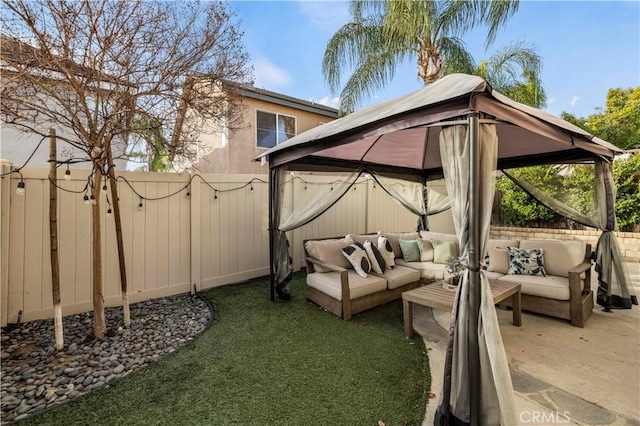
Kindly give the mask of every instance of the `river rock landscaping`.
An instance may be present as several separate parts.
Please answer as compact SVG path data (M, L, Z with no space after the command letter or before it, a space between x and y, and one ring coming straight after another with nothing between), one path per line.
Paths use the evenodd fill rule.
M105 314L108 330L102 341L93 340L93 313L89 312L65 317L63 321L65 348L59 352L55 350L53 319L32 321L4 328L1 335L1 380L0 402L2 423L21 420L31 415L77 398L98 388L107 387L113 381L126 376L132 372L151 363L183 346L203 332L211 321L212 313L207 302L197 296L181 295L137 303L130 306L131 318L131 327L125 330L121 308L105 308Z

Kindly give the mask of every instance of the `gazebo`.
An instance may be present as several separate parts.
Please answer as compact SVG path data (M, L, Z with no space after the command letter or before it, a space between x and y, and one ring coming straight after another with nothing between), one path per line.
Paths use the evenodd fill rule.
M371 106L300 134L262 154L257 160L268 161L270 170L270 198L269 219L272 289L282 298L288 298L288 283L292 269L285 232L311 222L341 198L361 173L369 173L380 182L385 178L396 178L414 182L421 187L423 196L417 206L399 199L419 217L419 227L426 227L426 218L435 208L426 189L426 181L444 177L461 252L468 265L456 297L441 402L437 416L438 423L448 424L454 419L469 424L509 424L515 419L511 381L487 279L479 269L489 228L493 200L495 171L539 164L586 162L594 164L596 180L594 192L601 202L591 216L582 214L554 200L546 199L533 188L525 188L551 208L574 219L603 230L596 252L596 269L599 273L598 304L629 307L636 299L629 291L615 236L615 188L612 176L612 159L622 150L553 115L516 102L495 91L480 77L461 74L452 74L408 95ZM302 206L286 218L282 213L284 176L287 171L335 171L351 174L346 183L312 205Z

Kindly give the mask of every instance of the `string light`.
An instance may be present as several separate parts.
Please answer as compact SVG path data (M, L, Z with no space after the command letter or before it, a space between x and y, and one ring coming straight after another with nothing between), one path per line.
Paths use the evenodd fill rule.
M96 198L95 197L92 192L89 198L90 198L90 203L91 205L95 205L97 202Z
M140 200L138 207L138 210L141 211L143 210L143 206L142 199L141 197Z
M253 191L254 191L253 183L251 181L250 186L250 190Z
M219 191L215 190L214 193L214 200L217 200L218 198L217 192Z
M106 182L103 185L102 190L105 195L107 195L108 188Z
M190 185L187 190L186 196L189 197L191 196L190 189Z
M111 207L109 207L106 214L110 217L112 215L112 211Z
M25 182L24 182L21 177L21 181L17 184L16 193L17 195L21 196L25 194Z
M69 164L67 162L67 168L65 172L64 178L66 181L70 181L71 179L71 173L69 168Z
M85 205L89 205L90 203L88 195L85 193L83 198L84 202Z

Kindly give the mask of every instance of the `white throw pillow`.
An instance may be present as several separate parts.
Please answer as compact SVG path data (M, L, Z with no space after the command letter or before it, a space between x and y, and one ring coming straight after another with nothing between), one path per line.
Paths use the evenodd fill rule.
M370 261L372 270L376 273L383 274L386 268L386 262L383 256L377 247L371 241L367 240L364 243L364 248Z
M384 259L388 269L392 269L395 265L395 256L391 244L387 238L381 235L378 239L378 248Z
M357 274L363 278L367 278L368 274L371 270L371 264L364 249L354 243L342 249L342 253L346 259L350 262Z

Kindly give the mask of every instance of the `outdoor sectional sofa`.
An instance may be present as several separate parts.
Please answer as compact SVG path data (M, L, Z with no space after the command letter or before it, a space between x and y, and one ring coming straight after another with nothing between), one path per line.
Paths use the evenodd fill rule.
M348 235L344 237L310 240L304 241L305 260L307 268L307 298L343 319L348 320L355 314L400 298L403 292L424 284L447 277L446 268L441 259L434 263L434 253L429 253L420 260L407 261L403 254L401 244L418 239L434 242L445 242L457 245L456 235L425 231L397 233L382 232L365 235ZM492 283L496 281L522 284L521 305L524 310L569 320L573 326L583 327L593 308L593 293L590 288L591 246L582 241L512 240L489 240L486 251L484 272ZM360 277L342 253L342 249L355 243L363 244L368 240L375 244L381 236L387 239L393 252L395 266L391 269L386 269L383 274L369 273L366 278ZM543 253L546 276L509 273L508 247L515 249L538 249Z
M489 240L487 250L489 256L484 258L488 261L486 273L490 282L496 281L521 284L521 305L523 310L569 320L573 326L583 327L592 312L594 305L594 297L591 288L591 245L579 240L565 241L533 240ZM544 267L546 276L509 274L508 258L504 254L505 247L517 247L521 249L542 249L544 254ZM505 306L510 306L509 301L504 301Z

